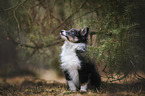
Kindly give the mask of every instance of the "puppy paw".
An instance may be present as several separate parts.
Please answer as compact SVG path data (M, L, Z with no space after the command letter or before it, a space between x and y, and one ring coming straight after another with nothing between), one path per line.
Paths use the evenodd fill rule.
M69 90L72 92L76 92L76 90Z
M80 92L86 92L88 90L85 89L81 89Z

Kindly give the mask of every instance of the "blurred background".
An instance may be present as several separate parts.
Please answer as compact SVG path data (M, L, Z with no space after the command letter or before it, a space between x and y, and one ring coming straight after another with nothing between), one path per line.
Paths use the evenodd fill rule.
M27 76L27 75L36 77L40 78L41 77L48 80L63 76L60 66L60 57L61 47L63 43L59 35L60 30L64 29L68 30L72 28L76 28L81 29L87 26L90 28L90 32L88 40L88 50L89 50L87 54L95 60L97 68L101 74L104 81L112 82L113 81L121 80L124 78L131 76L136 79L143 79L145 71L145 28L145 0L0 0L0 77L2 82L7 82L8 78Z

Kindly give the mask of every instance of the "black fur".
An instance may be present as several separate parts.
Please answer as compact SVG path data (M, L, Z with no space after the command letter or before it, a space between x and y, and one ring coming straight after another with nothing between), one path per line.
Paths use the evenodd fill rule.
M64 71L64 72L66 80L70 81L71 79L67 70Z
M81 68L79 71L78 69L79 75L80 84L83 84L88 82L89 80L89 83L98 89L100 89L101 81L101 77L99 73L97 72L94 62L91 61L93 60L90 60L87 56L83 55L85 54L84 51L80 51L78 50L76 51L78 58L82 61L81 64Z

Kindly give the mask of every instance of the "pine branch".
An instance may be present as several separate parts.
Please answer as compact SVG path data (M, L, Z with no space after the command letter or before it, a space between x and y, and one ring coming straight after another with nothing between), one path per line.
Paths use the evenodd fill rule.
M39 49L51 47L62 43L64 41L62 40L61 40L60 36L56 37L56 39L52 41L55 41L51 43L46 45L40 44L36 44L32 45L30 44L26 44L18 42L15 40L14 39L10 34L11 33L7 32L8 36L6 39L4 36L0 35L0 37L6 40L7 40L8 37L10 41L11 40L14 45L23 47L28 48L35 49Z

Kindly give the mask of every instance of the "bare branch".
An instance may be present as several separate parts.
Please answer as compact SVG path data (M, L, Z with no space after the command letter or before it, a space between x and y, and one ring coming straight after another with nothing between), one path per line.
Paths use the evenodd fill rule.
M124 74L122 77L112 80L111 80L108 82L119 81L127 77L128 74Z
M46 48L59 44L61 44L62 40L61 40L53 43L51 43L50 44L43 46L45 45L39 46L35 45L37 46L35 46L27 44L23 44L16 42L12 42L18 46L25 47L26 48L39 49Z
M81 10L79 9L82 9L85 5L85 3L89 0L85 0L85 2L80 6L81 7L77 9L79 10L77 10L64 20L61 24L56 27L53 31L54 32L64 24L69 20L77 13Z
M136 75L140 78L137 78L139 79L142 78L140 79L145 79L145 78L141 76L137 73L135 69L135 65L131 59L129 60L132 65L134 69L134 73L135 77Z
M55 19L59 22L62 22L62 20L54 15L52 11L51 13L51 10L46 6L45 5L42 1L43 0L38 0L41 5L47 12L47 13L49 16L49 25L50 23L51 18L50 17L54 18ZM48 14L48 13L49 13L50 14Z
M87 15L94 12L98 9L102 7L101 5L96 8L90 11L85 13L80 16L77 17L73 19L73 21L77 20L77 19Z
M18 4L9 8L1 10L0 11L5 11L13 9L19 6L20 6L28 1L29 0L25 0L25 1Z
M16 16L16 10L25 3L28 1L26 0L25 1L20 3L16 6L15 6L13 11L13 15L17 23L18 30L19 34L18 32L20 38L20 31L21 31L19 22ZM21 37L20 40L21 42Z
M19 34L20 33L20 29L21 31L20 26L20 25L15 13L15 12L17 8L15 10L14 8L13 15L17 23L18 29Z
M58 44L62 44L60 43L64 41L62 40L60 40L60 36L59 36L54 40L55 42L45 45L41 44L42 45L34 44L36 45L24 44L23 42L23 44L19 42L16 42L9 33L8 31L7 33L9 38L12 42L14 44L18 46L24 47L27 48L37 49L38 50L39 49L46 48L57 45ZM1 37L5 39L7 38ZM56 40L57 40L57 41L56 42Z

